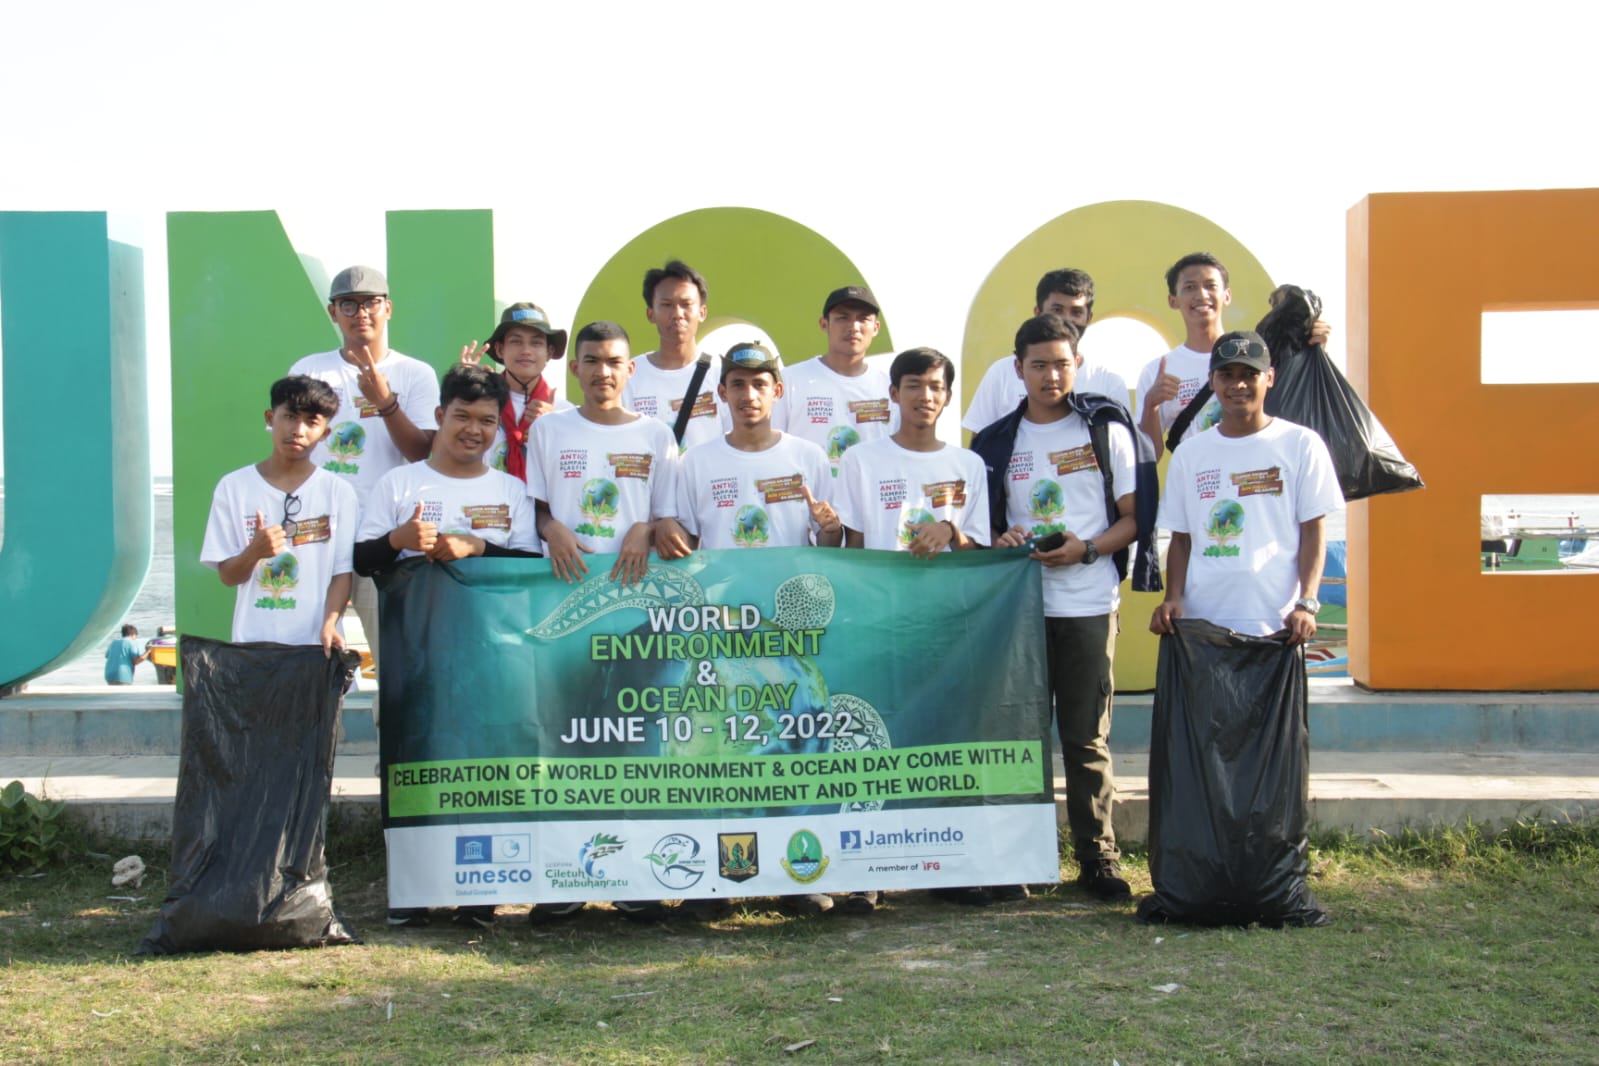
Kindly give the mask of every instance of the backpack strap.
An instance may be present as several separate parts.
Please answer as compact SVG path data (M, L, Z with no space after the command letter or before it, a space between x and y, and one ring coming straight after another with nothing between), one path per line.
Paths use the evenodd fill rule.
M1189 427L1212 395L1212 391L1207 381L1203 384L1187 406L1181 411L1169 430L1165 443L1167 451L1174 451Z
M695 369L684 397L680 405L673 429L676 441L680 447L689 421L693 414L693 408L709 369L711 358L709 352L702 352L696 360Z

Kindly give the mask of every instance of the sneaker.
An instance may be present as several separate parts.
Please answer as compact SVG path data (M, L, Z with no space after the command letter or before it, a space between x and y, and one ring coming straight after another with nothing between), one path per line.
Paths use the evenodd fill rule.
M786 895L779 898L780 905L786 910L797 915L812 916L830 911L835 906L833 898L823 893Z
M495 922L495 907L490 905L457 907L451 919L453 924L471 928L492 928Z
M1115 859L1101 858L1080 861L1080 873L1076 883L1101 900L1125 900L1131 897L1130 885L1120 875L1119 865Z
M874 890L854 892L840 898L838 902L839 909L845 913L854 914L868 914L874 912L878 905L879 897L879 892Z
M687 915L701 921L715 921L729 918L736 910L734 903L726 897L707 897L684 900L680 907Z
M1000 903L1016 902L1025 900L1030 897L1030 893L1026 885L1018 884L1014 885L990 886L988 891L993 902Z
M398 909L390 909L387 914L387 926L398 928L415 928L424 927L429 924L429 914L426 908L402 908Z
M929 890L931 895L947 902L973 906L986 906L993 902L992 894L985 888L977 887L946 887Z
M645 923L658 922L667 918L667 909L660 900L646 900L624 901L612 901L612 907L630 920Z
M583 910L585 903L581 901L533 904L527 916L531 925L541 925L574 918Z

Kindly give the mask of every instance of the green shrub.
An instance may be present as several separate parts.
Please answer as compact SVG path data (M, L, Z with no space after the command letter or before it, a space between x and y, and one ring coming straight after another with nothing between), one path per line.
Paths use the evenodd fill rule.
M20 781L13 781L0 791L0 872L28 872L42 868L66 852L66 841L63 834L65 803L37 798L26 791Z

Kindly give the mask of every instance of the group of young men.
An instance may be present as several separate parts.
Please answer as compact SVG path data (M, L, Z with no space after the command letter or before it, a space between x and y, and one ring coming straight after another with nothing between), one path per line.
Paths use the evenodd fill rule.
M1273 370L1258 336L1222 333L1221 313L1230 298L1225 267L1203 253L1182 258L1167 276L1170 304L1185 317L1187 343L1145 368L1134 414L1122 379L1102 366L1085 366L1078 341L1093 317L1093 280L1081 270L1052 271L1039 282L1033 316L1018 328L1013 349L989 368L963 424L976 432L971 451L940 441L935 426L954 395L955 364L930 347L900 352L886 374L865 362L882 310L869 288L847 284L822 301L825 353L788 367L760 342L739 343L713 361L696 347L709 296L704 277L677 260L645 273L642 294L660 345L636 357L625 329L611 321L590 322L574 334L569 364L581 402L559 401L542 376L548 361L566 359L568 338L535 303L512 304L481 351L474 341L440 383L428 365L387 348L387 323L394 309L381 272L353 266L334 278L327 308L344 341L338 349L301 358L273 388L264 420L273 442L268 459L225 476L217 487L201 557L237 588L233 638L340 647L339 616L353 602L375 659L379 653L374 574L402 559L544 554L562 581L586 578L591 554L614 554L612 580L638 581L652 553L669 561L698 550L811 545L909 552L930 561L946 551L1029 545L1041 566L1051 694L1066 767L1067 812L1081 885L1101 899L1127 898L1111 820L1114 787L1108 744L1120 586L1138 529L1136 500L1156 492L1152 460L1185 406L1207 385L1215 407L1187 418L1186 439L1171 465L1159 524L1172 531L1165 596L1150 628L1169 633L1179 617L1204 617L1244 631L1312 636L1322 556L1321 517L1339 502L1325 447L1314 434L1263 414ZM1024 887L946 891L950 899L977 904L1026 896ZM659 917L656 901L617 904L625 915ZM830 909L828 896L789 897L798 910ZM848 896L845 909L871 911L875 893ZM394 912L394 925L422 921L416 912Z

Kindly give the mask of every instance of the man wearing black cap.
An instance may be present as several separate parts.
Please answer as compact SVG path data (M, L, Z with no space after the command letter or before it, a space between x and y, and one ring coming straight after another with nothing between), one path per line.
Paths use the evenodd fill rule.
M500 366L510 395L501 414L499 430L488 458L489 467L509 473L525 482L527 442L532 423L543 414L573 406L557 396L542 375L549 360L563 358L567 344L567 331L555 329L543 309L530 302L517 302L503 312L499 324L480 353L475 341L461 350L462 363L477 364L484 353Z
M826 353L788 368L785 392L774 413L773 424L784 432L817 443L827 454L836 478L843 453L858 442L886 437L899 428L899 411L889 402L890 382L887 374L866 364L866 352L879 330L879 305L870 290L860 284L836 288L826 299L819 325L828 336Z
M1247 331L1222 334L1210 352L1209 384L1221 407L1215 430L1184 439L1173 453L1160 506L1158 525L1171 531L1164 601L1155 609L1150 628L1156 634L1172 634L1177 618L1200 618L1245 634L1265 636L1287 629L1290 644L1306 643L1315 633L1325 549L1324 517L1343 502L1326 443L1312 430L1264 413L1265 395L1275 380L1269 354L1259 335Z

